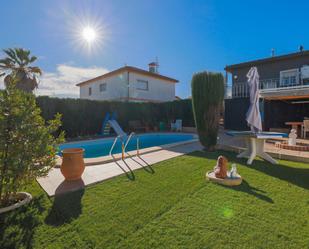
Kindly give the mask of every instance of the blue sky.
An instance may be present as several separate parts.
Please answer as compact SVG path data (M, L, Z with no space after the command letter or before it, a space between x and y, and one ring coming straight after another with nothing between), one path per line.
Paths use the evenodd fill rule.
M200 1L160 0L152 1L144 0L82 1L46 0L34 1L9 0L1 2L1 10L0 21L2 25L1 29L0 48L17 47L23 47L29 49L40 58L37 63L45 72L41 80L41 93L62 96L76 96L79 90L73 86L80 80L113 70L126 64L146 69L148 63L158 57L160 65L159 72L165 75L173 77L180 81L176 88L176 94L182 97L190 96L190 82L193 73L202 70L223 71L224 66L253 59L268 57L272 48L276 49L276 54L282 54L296 51L299 45L309 48L308 21L309 1L246 1L208 0ZM76 36L79 31L79 24L86 22L94 24L101 29L101 45L94 51L90 52L82 47Z

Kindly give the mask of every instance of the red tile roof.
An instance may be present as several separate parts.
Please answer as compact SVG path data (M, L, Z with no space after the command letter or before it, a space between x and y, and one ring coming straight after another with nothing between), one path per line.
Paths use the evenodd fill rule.
M97 80L102 79L124 72L132 72L136 73L141 74L155 78L168 81L172 83L176 83L179 82L178 80L165 76L155 73L150 72L145 70L130 66L125 66L120 68L102 75L76 84L76 86L80 86L97 81Z

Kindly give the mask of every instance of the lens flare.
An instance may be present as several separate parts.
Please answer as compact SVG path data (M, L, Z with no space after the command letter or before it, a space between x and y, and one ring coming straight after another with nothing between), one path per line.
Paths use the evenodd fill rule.
M108 25L108 21L103 19L104 15L100 11L98 15L98 8L83 8L82 9L80 5L77 11L72 8L64 10L64 21L66 32L69 37L71 44L72 48L73 48L80 53L85 54L91 56L100 54L104 52L104 48L107 44L110 39L110 25Z
M97 21L93 21L88 18L82 18L76 22L75 32L73 32L73 39L74 47L75 47L82 52L86 52L87 54L91 54L98 53L102 48L105 43L107 37L107 33L106 30L100 21L96 20Z
M111 14L112 12L108 3L104 4L104 9L100 1L57 1L56 8L57 6L57 11L47 11L46 27L50 28L49 35L60 42L65 40L70 43L68 44L64 41L62 45L73 50L79 54L81 54L90 58L100 57L106 53L108 53L107 46L109 46L112 38L112 31L115 32L115 27L112 28L112 23L114 15Z
M226 207L222 209L222 213L224 218L229 218L233 217L234 213L232 209L228 207Z
M85 40L86 42L90 43L94 42L97 36L97 33L95 29L91 27L87 26L82 29L82 36Z

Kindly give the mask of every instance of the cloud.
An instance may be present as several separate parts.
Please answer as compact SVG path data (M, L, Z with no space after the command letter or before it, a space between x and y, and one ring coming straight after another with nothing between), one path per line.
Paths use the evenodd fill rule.
M108 72L108 70L104 68L100 67L77 67L64 64L58 64L55 72L44 72L40 78L39 87L35 91L35 95L45 95L54 97L67 98L65 97L74 98L79 98L79 87L76 86L77 83L99 76ZM0 79L0 89L4 88L3 76Z
M86 68L82 67L77 67L64 64L58 64L55 72L45 72L40 78L39 88L35 91L36 95L46 95L56 97L66 97L79 98L79 89L76 85L77 83L99 76L108 72L108 70L104 68L100 67L90 67Z

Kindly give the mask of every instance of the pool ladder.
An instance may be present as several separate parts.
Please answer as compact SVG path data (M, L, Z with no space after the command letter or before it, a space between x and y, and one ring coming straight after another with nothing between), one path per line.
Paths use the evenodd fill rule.
M122 156L122 160L126 159L125 158L126 149L131 139L134 135L136 135L133 131L129 136L125 143L124 142L123 137L119 135L115 138L109 153L110 156L112 156L112 153L118 139L121 139ZM139 138L137 135L137 145L136 143L137 156L139 156Z

